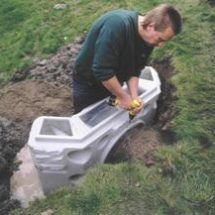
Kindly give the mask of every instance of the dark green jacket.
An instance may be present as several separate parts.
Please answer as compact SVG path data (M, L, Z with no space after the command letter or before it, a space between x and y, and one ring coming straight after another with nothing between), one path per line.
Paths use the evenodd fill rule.
M124 10L115 10L104 15L95 22L90 31L77 58L75 67L76 73L80 77L82 77L90 82L95 83L96 80L100 82L109 79L115 75L121 83L128 80L132 76L139 76L141 70L145 65L148 58L153 48L140 38L137 27L139 14L136 12Z

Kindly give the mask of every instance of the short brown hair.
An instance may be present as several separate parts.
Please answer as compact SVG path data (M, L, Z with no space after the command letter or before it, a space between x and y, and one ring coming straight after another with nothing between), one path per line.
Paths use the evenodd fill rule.
M163 31L164 30L168 27L170 26L175 34L177 34L181 32L182 26L182 19L180 14L178 10L172 6L171 6L167 4L161 4L148 12L145 14L143 22L141 23L143 27L145 27L151 23L155 23L155 30L159 31Z

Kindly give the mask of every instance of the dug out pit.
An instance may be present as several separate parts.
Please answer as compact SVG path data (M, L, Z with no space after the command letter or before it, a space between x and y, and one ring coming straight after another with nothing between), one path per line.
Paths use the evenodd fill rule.
M19 163L15 163L15 156L25 144L27 142L30 129L32 122L38 117L43 115L56 116L71 116L73 112L73 108L71 92L72 88L72 81L71 77L73 72L75 59L83 41L83 38L79 38L74 43L62 48L59 52L48 59L34 59L35 65L23 71L18 71L9 84L0 89L0 174L0 214L6 215L13 208L18 207L19 203L10 199L10 178L13 172L19 167ZM108 161L113 163L122 161L131 154L133 158L143 161L148 166L153 165L155 161L154 153L162 142L170 141L174 136L169 130L169 123L176 113L175 102L176 99L174 86L169 83L169 80L174 73L174 69L170 65L170 59L166 59L160 62L156 61L151 63L159 73L162 81L162 93L160 97L158 111L155 120L150 128L143 128L139 127L130 132L123 137L109 155ZM131 149L128 153L127 149L127 144L129 141Z

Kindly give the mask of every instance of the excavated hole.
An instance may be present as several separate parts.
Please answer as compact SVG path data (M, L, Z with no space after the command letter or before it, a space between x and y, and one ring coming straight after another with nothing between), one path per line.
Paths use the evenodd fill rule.
M159 133L160 132L158 132L152 128L143 126L144 125L140 125L136 127L127 132L126 134L121 137L117 143L113 148L109 154L105 162L114 164L122 162L134 162L138 160L144 162L146 166L150 166L154 164L155 160L154 155L154 153L158 147L161 143L161 139Z
M18 207L19 203L14 200L10 200L10 178L14 171L18 168L20 163L15 160L16 155L27 142L32 122L38 117L42 115L63 116L70 116L73 112L73 108L71 96L71 89L72 81L71 77L73 72L75 59L80 49L83 42L83 38L79 38L74 43L62 48L57 54L48 59L34 59L35 65L30 68L23 71L18 71L9 84L0 89L0 173L0 214L7 215L11 209ZM159 102L158 112L154 121L151 127L138 127L128 133L123 137L118 142L107 158L106 162L116 163L135 159L142 160L148 166L153 165L155 161L154 153L159 146L165 142L171 143L175 138L174 133L169 131L169 123L176 113L175 104L176 97L174 93L176 89L168 81L170 77L174 74L174 70L170 65L170 58L159 62L152 62L152 64L160 73L162 84L162 93ZM128 151L128 145L130 148Z

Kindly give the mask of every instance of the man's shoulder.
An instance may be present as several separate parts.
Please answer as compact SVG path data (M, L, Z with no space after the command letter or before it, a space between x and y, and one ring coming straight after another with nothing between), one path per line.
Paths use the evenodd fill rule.
M138 12L129 10L121 9L116 9L118 10L113 10L108 12L103 15L104 18L108 18L119 19L123 20L129 18L133 17L134 19L137 16Z
M102 23L107 26L111 26L111 28L119 28L123 29L125 27L131 25L128 23L135 23L137 19L138 13L139 12L127 10L121 9L117 9L119 10L113 10L106 13L102 16L100 18L98 21L100 23Z

